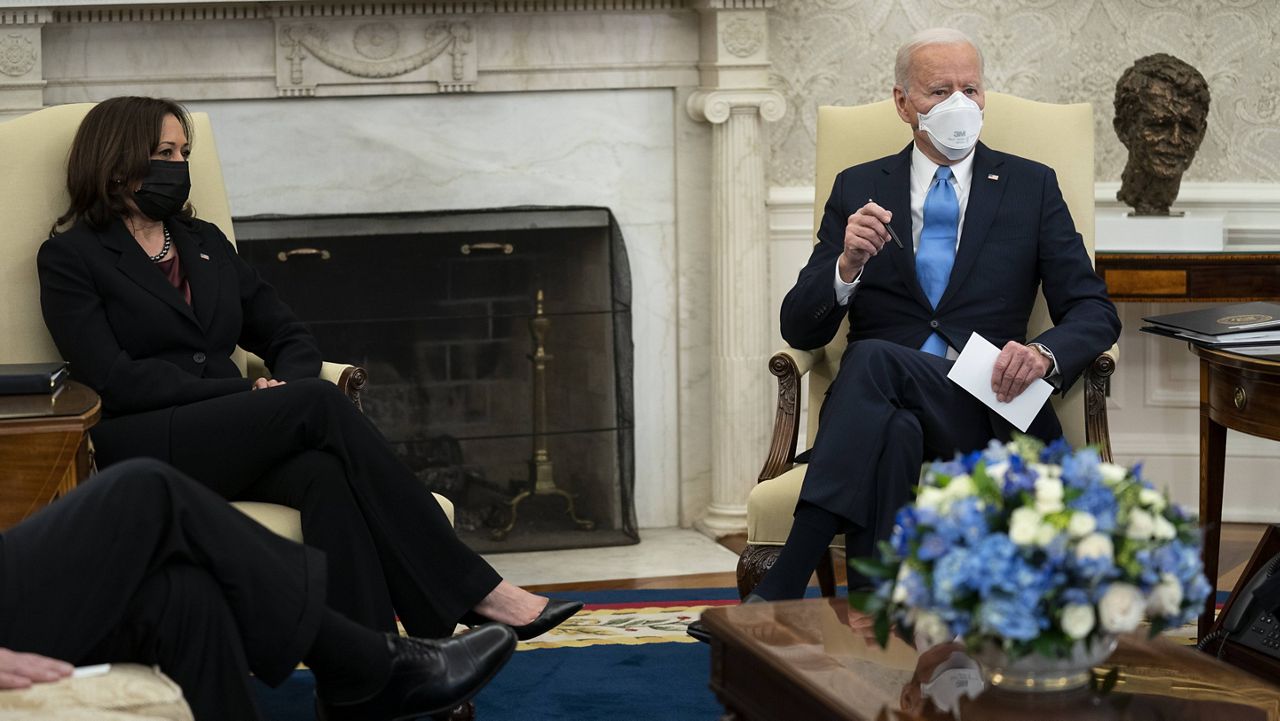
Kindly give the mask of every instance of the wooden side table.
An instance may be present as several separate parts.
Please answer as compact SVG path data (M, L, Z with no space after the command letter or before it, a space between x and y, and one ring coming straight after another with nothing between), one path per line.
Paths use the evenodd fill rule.
M58 395L0 396L0 530L7 529L77 485L88 476L90 463L87 431L99 421L101 410L100 399L93 390L70 380Z
M1200 359L1200 522L1204 532L1203 557L1205 574L1212 587L1217 588L1225 461L1226 431L1230 429L1271 440L1280 440L1280 363L1191 345L1191 349ZM1211 594L1198 622L1198 632L1201 638L1208 633L1214 620L1215 594Z

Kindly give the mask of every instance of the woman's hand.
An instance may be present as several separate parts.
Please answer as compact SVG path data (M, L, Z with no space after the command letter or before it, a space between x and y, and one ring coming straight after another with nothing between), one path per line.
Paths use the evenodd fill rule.
M272 379L259 378L254 381L251 390L256 390L285 385L286 381L280 381Z
M29 687L34 683L52 682L69 676L73 670L73 666L65 662L30 653L19 653L0 647L0 689L16 689Z

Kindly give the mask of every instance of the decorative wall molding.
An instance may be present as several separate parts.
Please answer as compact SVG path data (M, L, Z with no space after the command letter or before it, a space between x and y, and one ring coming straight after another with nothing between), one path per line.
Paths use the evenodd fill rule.
M470 22L408 20L393 24L384 20L341 20L307 22L277 21L278 48L276 54L277 88L282 97L313 96L320 86L337 86L339 93L344 86L389 82L426 84L422 92L466 92L473 88L476 78L476 37Z
M45 8L36 8L24 9L18 8L16 9L0 9L0 27L11 25L39 25L49 22L51 18L51 12Z
M718 124L726 122L735 109L748 109L752 112L758 112L765 121L774 122L781 119L786 111L786 105L782 97L774 91L765 89L755 90L734 89L732 90L700 90L690 95L686 107L691 117L698 121Z
M0 24L6 24L7 15L44 14L51 18L43 21L59 24L90 23L189 22L237 20L390 17L410 17L440 15L519 14L581 12L636 12L688 10L689 0L486 0L467 1L339 3L272 3L212 2L178 5L136 5L119 8L120 2L96 2L90 0L67 8L0 11Z

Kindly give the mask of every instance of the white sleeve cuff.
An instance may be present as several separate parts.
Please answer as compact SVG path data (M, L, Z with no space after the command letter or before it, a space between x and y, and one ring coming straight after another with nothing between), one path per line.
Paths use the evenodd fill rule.
M837 258L834 275L834 288L836 301L839 306L847 306L854 291L860 280L861 270L851 283L844 282L839 273L839 259Z

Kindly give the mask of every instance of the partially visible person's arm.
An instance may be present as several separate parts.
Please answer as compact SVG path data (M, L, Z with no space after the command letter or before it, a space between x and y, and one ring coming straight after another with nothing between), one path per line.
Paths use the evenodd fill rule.
M872 202L854 208L845 200L850 197L866 198L866 192L859 195L846 186L848 179L846 173L840 173L834 182L817 235L818 240L805 267L800 272L796 283L783 300L780 317L782 337L793 347L807 351L825 345L833 339L846 313L862 269L888 240L890 235L883 225L892 215Z
M272 374L272 380L283 381L319 377L323 357L314 336L281 299L274 288L262 279L260 275L231 248L229 243L219 230L216 241L223 244L236 273L243 318L241 333L238 343L241 347L261 357Z
M70 676L74 666L65 662L31 653L18 653L5 648L0 648L0 690L26 688L35 683L53 682Z

